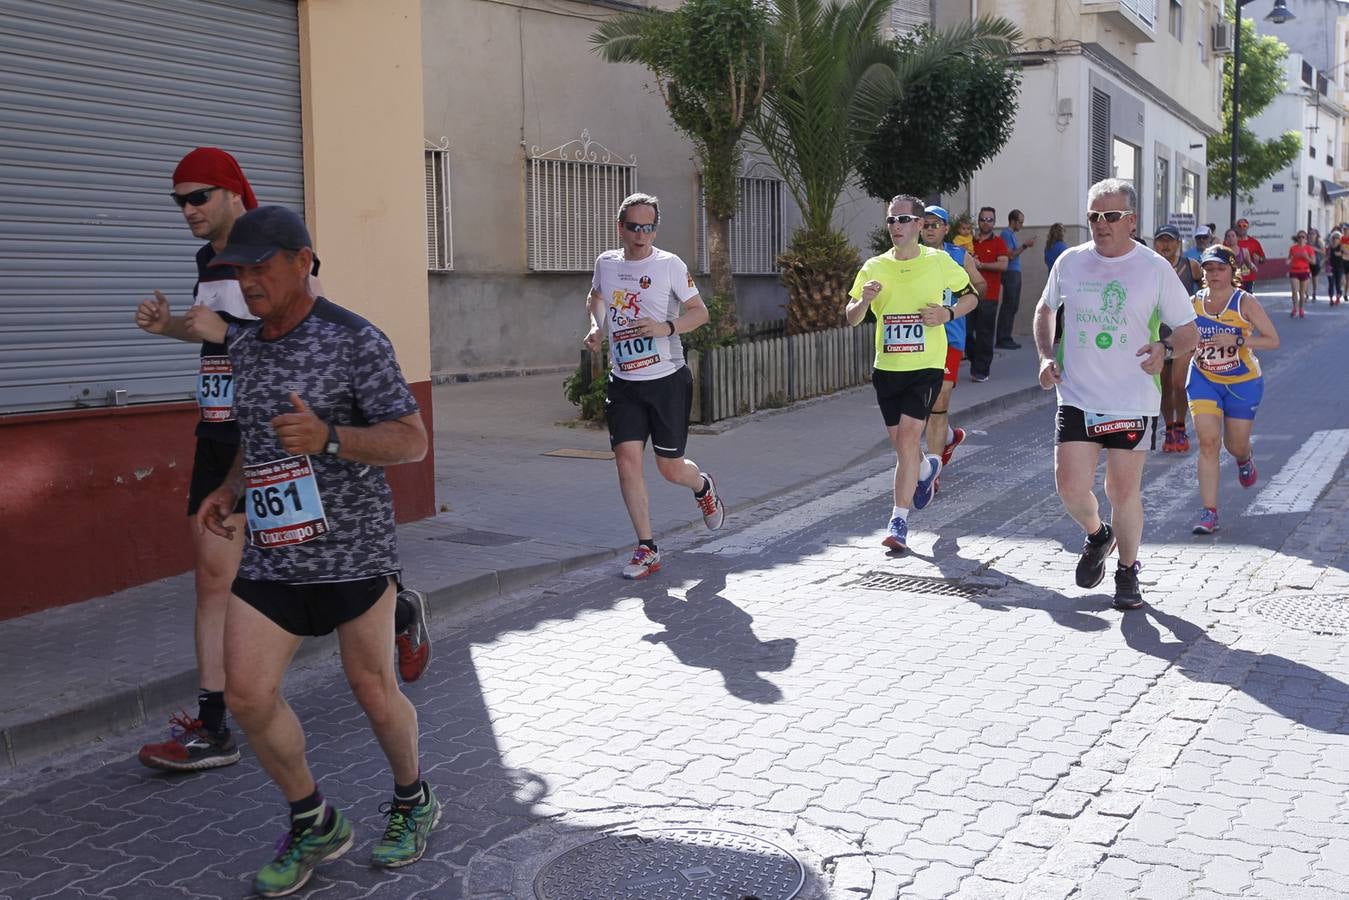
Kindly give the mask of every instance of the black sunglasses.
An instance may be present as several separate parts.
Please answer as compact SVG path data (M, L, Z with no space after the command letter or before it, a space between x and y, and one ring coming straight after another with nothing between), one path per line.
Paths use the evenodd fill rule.
M655 223L645 224L624 221L622 224L627 231L635 233L650 234L656 230L657 226Z
M888 215L885 220L887 225L900 224L908 224L920 220L924 217L920 215L900 214L902 215Z
M178 207L182 208L188 205L199 207L205 204L208 200L211 193L221 189L218 187L210 187L194 191L184 194L179 194L175 192L171 192L171 197Z

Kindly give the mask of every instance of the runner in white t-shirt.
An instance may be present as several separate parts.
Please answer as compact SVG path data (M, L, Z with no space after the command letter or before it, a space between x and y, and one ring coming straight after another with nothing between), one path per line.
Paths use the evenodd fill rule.
M1101 583L1110 551L1119 545L1114 604L1118 609L1135 609L1144 605L1137 578L1143 516L1140 494L1146 431L1155 425L1161 402L1160 374L1167 358L1192 352L1197 340L1193 306L1167 261L1129 236L1137 213L1137 194L1129 182L1109 178L1092 186L1087 196L1093 241L1065 251L1056 261L1036 310L1034 335L1041 362L1040 384L1046 390L1057 385L1059 403L1056 420L1055 478L1065 509L1087 534L1076 572L1077 585L1089 589ZM1093 487L1101 448L1107 451L1105 485L1114 523L1103 523ZM1064 309L1063 336L1056 353L1054 341L1056 311ZM1172 329L1168 341L1157 337L1161 323Z
M643 452L646 440L651 439L659 472L668 481L691 489L708 528L720 529L726 513L712 478L684 456L692 398L692 375L685 363L679 334L696 329L709 321L709 314L682 259L653 245L659 218L658 198L639 193L628 196L618 209L617 232L621 247L598 256L587 304L591 327L583 343L596 353L606 337L609 343L612 366L609 376L605 410L623 498L639 542L622 574L625 578L641 579L660 569L661 562L650 521L649 502L643 472Z

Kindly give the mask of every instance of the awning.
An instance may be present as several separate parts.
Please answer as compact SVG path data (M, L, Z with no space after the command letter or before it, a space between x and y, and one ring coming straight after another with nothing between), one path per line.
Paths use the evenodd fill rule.
M1336 200L1342 197L1349 196L1349 187L1336 183L1332 181L1322 180L1322 187L1324 196L1328 200Z

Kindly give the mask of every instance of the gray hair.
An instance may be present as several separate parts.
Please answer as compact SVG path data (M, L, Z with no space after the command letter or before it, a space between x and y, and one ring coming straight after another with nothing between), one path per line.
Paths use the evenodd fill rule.
M1138 211L1138 199L1136 189L1130 182L1115 178L1107 178L1092 185L1088 191L1087 202L1089 206L1102 196L1117 194L1125 195L1127 209Z
M620 223L626 221L625 216L627 209L637 205L650 205L655 213L655 224L659 224L660 217L659 208L659 201L656 196L643 193L633 193L625 198L620 205L618 210L617 219Z

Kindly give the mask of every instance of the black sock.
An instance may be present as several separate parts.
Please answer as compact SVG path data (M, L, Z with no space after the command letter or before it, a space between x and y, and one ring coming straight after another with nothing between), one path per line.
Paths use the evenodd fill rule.
M405 633L413 623L415 616L415 612L412 603L399 596L396 601L395 614L395 633L400 634Z
M395 802L406 805L417 805L423 803L425 796L420 771L417 778L410 785L400 785L395 782L394 796Z
M705 496L711 488L710 480L704 475L702 478L702 488L694 493L696 498L701 498Z
M639 546L646 546L654 552L658 552L658 548L654 539L639 539Z
M1087 539L1094 545L1099 546L1107 542L1111 533L1108 523L1103 522L1099 530L1094 533L1087 536Z
M218 735L226 730L226 709L223 691L209 691L205 689L200 689L198 697L199 709L198 718L209 733Z
M309 827L315 827L320 832L325 831L332 821L333 817L332 809L326 803L317 786L310 795L300 800L289 803L291 820L293 825L303 825Z

